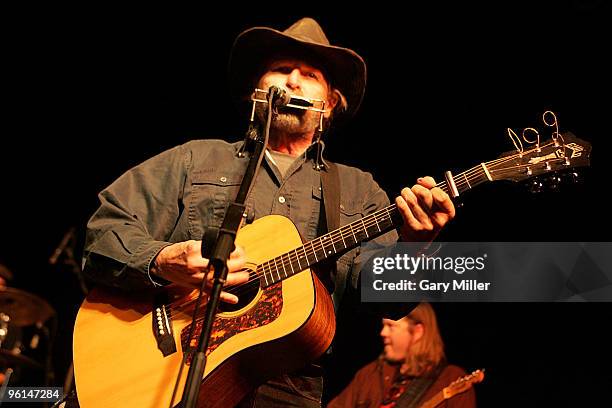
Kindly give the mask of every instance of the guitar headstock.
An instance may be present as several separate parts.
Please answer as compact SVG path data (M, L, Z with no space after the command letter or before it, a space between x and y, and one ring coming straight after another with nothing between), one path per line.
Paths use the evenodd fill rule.
M538 141L527 148L517 147L517 150L502 154L499 159L485 163L488 169L492 180L508 180L519 182L535 177L560 172L565 172L590 165L591 144L580 139L569 132L564 132L542 143Z
M575 182L581 181L577 169L590 165L591 144L568 132L560 133L556 115L551 111L546 111L542 116L542 120L545 126L552 130L550 138L542 143L539 130L531 127L524 128L519 136L511 128L507 128L508 134L516 150L504 153L498 159L483 163L459 174L453 175L449 170L445 174L445 180L436 185L455 199L462 193L484 182L500 180L507 180L519 182L531 179L530 191L537 192L547 189L555 190L565 179ZM461 201L456 201L459 206Z
M444 388L443 392L445 400L455 395L463 392L467 390L474 384L482 382L484 379L484 369L480 369L475 371L470 374L460 378L456 380L448 386Z

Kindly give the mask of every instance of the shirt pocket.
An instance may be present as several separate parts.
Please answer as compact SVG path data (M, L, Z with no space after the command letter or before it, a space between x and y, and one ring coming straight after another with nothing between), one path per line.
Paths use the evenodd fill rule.
M362 203L352 200L341 200L340 207L340 223L342 226L360 219L363 218L364 215L362 211Z
M229 202L235 199L242 179L242 174L214 171L208 172L197 172L192 175L191 186L191 198L189 204L189 228L191 239L202 239L205 229L210 227L219 228L222 222Z
M340 207L339 211L340 215L340 226L344 226L360 219L365 215L362 211L362 203L355 200L351 200L341 197ZM317 205L313 207L312 222L316 224L319 220L319 215L321 210L321 206L323 202L323 196L321 186L313 186L312 193L313 200Z

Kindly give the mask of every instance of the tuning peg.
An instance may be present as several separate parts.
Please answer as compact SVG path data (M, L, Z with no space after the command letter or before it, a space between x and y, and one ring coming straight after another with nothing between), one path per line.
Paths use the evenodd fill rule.
M577 171L573 171L571 172L570 172L565 175L568 182L575 183L573 184L578 184L583 182L583 178L581 173Z
M561 185L563 180L562 179L558 174L554 174L546 178L545 184L548 190L553 191L558 191Z
M532 181L528 184L528 188L531 193L541 193L544 189L544 184L539 178L535 178L531 180Z

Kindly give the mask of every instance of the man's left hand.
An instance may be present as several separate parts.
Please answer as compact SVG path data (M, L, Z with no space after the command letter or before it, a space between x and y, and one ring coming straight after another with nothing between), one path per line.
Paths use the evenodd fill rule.
M416 184L411 188L404 188L401 192L401 196L398 196L395 201L404 221L400 231L401 239L408 242L429 242L433 241L440 231L455 215L455 207L449 196L440 187L435 187L436 183L432 177L426 177L418 179Z

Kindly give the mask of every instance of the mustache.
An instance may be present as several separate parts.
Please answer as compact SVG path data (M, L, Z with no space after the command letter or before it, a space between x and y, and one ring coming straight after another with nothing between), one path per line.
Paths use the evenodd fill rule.
M281 115L289 115L297 117L301 117L305 116L308 111L307 110L290 107L284 106L278 106L274 108L274 113ZM264 118L266 114L267 110L267 106L263 104L258 104L256 107L256 111L260 117L260 118Z
M303 116L305 115L307 111L302 109L300 109L284 106L281 106L277 107L277 113L282 114L288 114L296 116Z

